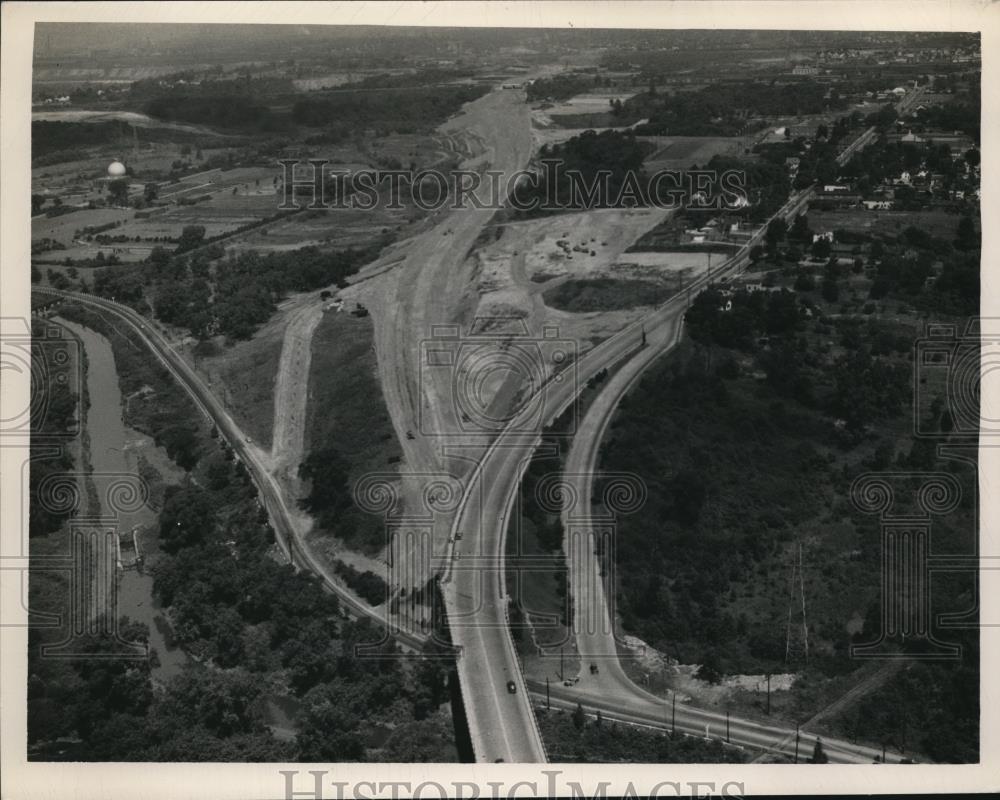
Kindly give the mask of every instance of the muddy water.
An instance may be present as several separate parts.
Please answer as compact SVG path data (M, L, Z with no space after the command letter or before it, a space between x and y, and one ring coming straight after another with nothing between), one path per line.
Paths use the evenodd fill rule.
M122 401L112 348L108 340L91 329L61 318L58 322L70 330L82 341L87 357L87 387L90 401L85 413L85 427L90 437L90 459L99 500L104 503L107 480L102 480L103 475L114 474L139 475L137 459L132 450L143 438L123 424ZM157 515L153 509L146 506L132 512L119 512L118 531L128 531L139 525L139 545L146 557L144 572L136 569L119 570L116 614L148 625L150 646L157 652L152 674L158 679L167 680L178 672L188 659L181 649L172 646L168 624L160 609L154 605L152 597L153 578L147 570L156 556L155 526ZM111 514L110 508L101 508L102 514Z

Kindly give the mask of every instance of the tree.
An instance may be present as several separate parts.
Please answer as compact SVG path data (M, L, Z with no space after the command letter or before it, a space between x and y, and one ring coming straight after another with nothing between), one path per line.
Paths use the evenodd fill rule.
M706 496L705 481L702 475L689 470L682 470L671 480L671 491L673 495L674 515L678 522L687 527L693 527L697 525Z
M178 244L175 253L181 253L195 248L199 246L204 238L206 231L205 226L195 225L190 225L184 227L178 240Z
M577 730L582 730L586 722L586 715L582 706L579 702L572 714L572 721Z
M816 139L827 139L829 135L829 131L827 125L824 124L820 124L817 129L816 134Z
M799 213L796 217L787 235L789 239L801 242L806 242L811 239L812 233L809 227L807 216Z
M718 655L714 650L710 650L706 655L696 674L697 678L712 684L718 684L721 680L722 676L721 665L719 661Z
M170 252L165 248L157 244L152 250L148 258L149 261L160 268L165 267L171 258Z
M128 183L123 178L109 182L108 186L108 190L112 204L119 206L125 206L128 202Z
M151 182L145 184L144 191L144 198L147 203L151 203L158 198L158 184Z
M787 225L783 219L779 217L774 219L768 224L765 235L769 250L773 252L776 248L778 243L784 239L788 229Z
M797 291L813 291L815 288L815 280L811 272L804 270L800 270L792 287Z
M971 169L979 166L981 158L979 150L975 148L971 148L964 153L964 159Z
M979 241L974 222L970 216L963 216L959 222L955 244L957 249L965 251L976 249L979 245Z
M822 237L813 242L811 249L812 254L818 259L827 259L830 255L832 248L830 241L826 237Z
M814 745L813 754L808 763L819 764L823 764L828 763L828 758L824 750L821 742L819 738L817 738Z

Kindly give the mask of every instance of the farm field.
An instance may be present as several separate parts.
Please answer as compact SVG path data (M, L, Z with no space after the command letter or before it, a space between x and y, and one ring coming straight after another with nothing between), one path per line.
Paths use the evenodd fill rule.
M714 155L733 155L738 153L740 146L739 138L723 137L658 137L640 137L655 145L658 149L646 158L644 165L647 171L679 169L686 169L695 164L703 167Z
M832 231L840 229L872 235L897 236L910 226L916 227L933 236L949 240L954 238L959 221L959 216L940 210L918 211L897 211L857 209L849 209L834 211L822 211L810 209L807 214L810 227L815 231Z
M124 223L134 215L134 209L99 208L97 209L83 209L56 217L38 216L31 220L31 239L51 238L69 247L72 242L74 233L87 227L100 226L111 223ZM107 232L113 235L123 232L116 228Z
M618 99L624 102L637 93L630 90L618 90L610 88L602 91L587 92L575 96L567 100L552 104L546 111L549 115L554 116L565 114L578 114L607 112L610 107L611 101Z
M249 232L237 242L227 243L227 248L237 251L254 250L261 252L274 252L294 249L312 245L333 246L338 248L361 247L370 244L374 236L393 233L409 222L406 210L377 209L370 211L354 209L330 209L324 210L305 211L286 221Z

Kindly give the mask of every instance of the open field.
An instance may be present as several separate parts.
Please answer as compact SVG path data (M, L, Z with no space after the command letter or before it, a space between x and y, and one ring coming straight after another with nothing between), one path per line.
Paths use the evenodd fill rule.
M740 139L729 137L670 137L650 136L641 138L655 145L658 149L647 157L643 166L649 173L658 170L686 169L695 164L703 167L714 155L733 155L739 153Z
M223 349L221 343L215 347L201 348L214 354L192 358L197 370L206 377L208 383L224 402L242 429L261 447L266 449L270 446L274 416L274 387L285 322L284 315L279 312L249 340L236 343Z
M666 284L647 280L617 280L610 278L594 278L596 279L570 280L553 287L545 292L543 296L547 306L570 312L587 312L628 309L659 304L669 298L674 289Z
M202 126L180 124L153 119L147 115L131 111L70 109L54 111L32 111L32 121L67 122L103 122L115 120L124 122L134 126L166 129L181 132L193 133L214 137L221 136L217 132Z
M556 116L564 114L586 114L604 112L609 110L611 101L618 99L624 102L637 93L628 89L609 89L596 90L578 94L567 100L552 104L545 110L549 115Z
M285 221L249 232L235 243L227 243L227 248L237 251L255 250L263 253L295 249L311 245L331 246L337 248L368 246L374 237L395 232L410 222L410 211L379 208L368 211L353 209L337 209L304 211Z
M369 472L394 473L402 452L394 431L377 378L377 366L373 347L374 335L371 317L358 318L347 312L346 307L342 312L332 308L325 312L313 336L305 430L306 458L310 452L333 449L346 461L350 483ZM354 531L349 543L352 548L369 552L381 550L385 543L381 519L358 513L358 521L368 523ZM353 558L333 543L337 556L359 569L376 569L380 565L365 558ZM317 528L312 535L319 552L328 552L330 534Z
M670 210L650 209L598 209L506 225L499 239L477 252L482 265L478 290L483 293L516 285L525 286L525 282L540 283L558 277L588 277L604 275L621 259L626 248L643 233L658 224L670 214ZM523 254L523 266L519 267L514 258ZM630 253L627 260L635 261Z
M810 209L807 214L810 227L815 231L830 231L842 229L860 233L895 237L899 235L907 228L913 226L933 236L949 240L954 239L960 216L939 210L925 211L903 211L852 209L837 211L822 211Z
M51 238L69 247L73 241L74 233L88 227L94 227L112 223L126 223L134 214L133 209L102 208L98 209L83 209L55 217L39 216L31 220L31 239ZM105 232L111 235L117 235L124 232L120 225Z

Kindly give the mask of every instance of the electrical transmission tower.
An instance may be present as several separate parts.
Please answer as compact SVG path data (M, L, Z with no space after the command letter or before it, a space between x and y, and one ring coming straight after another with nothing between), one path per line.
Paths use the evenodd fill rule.
M808 629L806 615L806 606L804 588L802 545L798 544L797 560L792 566L790 581L789 601L786 634L786 663L799 662L804 662L808 660ZM797 603L796 590L799 596Z

